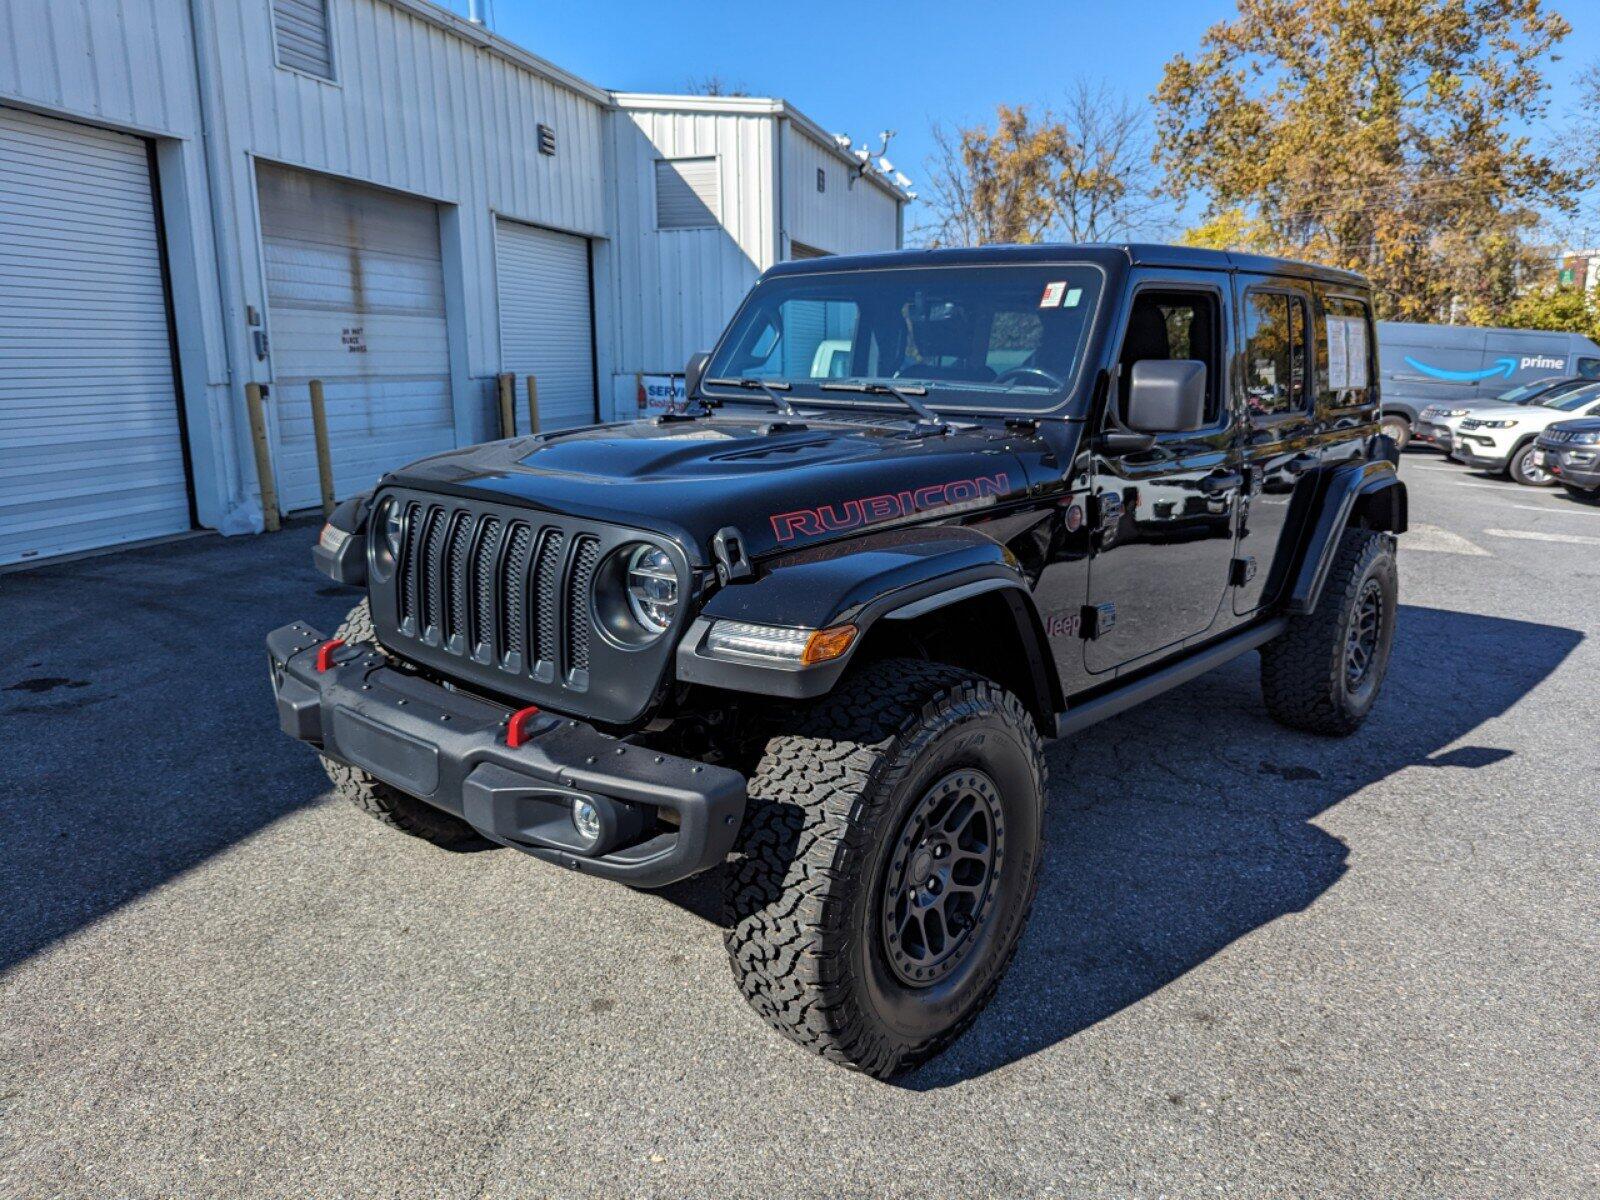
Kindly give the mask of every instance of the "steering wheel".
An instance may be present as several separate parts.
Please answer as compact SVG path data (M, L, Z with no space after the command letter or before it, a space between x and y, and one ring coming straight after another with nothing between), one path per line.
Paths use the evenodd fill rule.
M1064 385L1064 381L1049 371L1042 368L1031 366L1023 366L1009 369L998 376L993 382L998 386L1009 382L1041 384L1050 389L1058 389Z

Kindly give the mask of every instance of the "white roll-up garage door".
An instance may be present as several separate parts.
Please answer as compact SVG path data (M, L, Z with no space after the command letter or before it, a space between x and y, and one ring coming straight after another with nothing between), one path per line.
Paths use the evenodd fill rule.
M320 495L307 384L312 379L323 380L336 494L340 499L371 487L385 471L456 445L437 210L430 202L262 162L257 167L264 260L267 281L273 386L268 407L276 417L275 469L283 508L291 510L316 506Z
M541 429L548 430L594 423L596 411L588 242L582 238L502 219L496 223L497 271L502 371L516 374L518 391L517 420L519 430L526 430L526 375L537 379Z
M0 565L185 531L191 523L162 264L147 146L141 139L0 107Z

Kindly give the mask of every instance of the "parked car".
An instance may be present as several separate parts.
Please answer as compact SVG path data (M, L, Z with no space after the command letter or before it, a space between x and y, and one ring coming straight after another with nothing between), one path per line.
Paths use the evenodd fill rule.
M1549 486L1557 481L1535 456L1537 435L1565 417L1600 415L1600 383L1589 383L1533 404L1513 404L1475 410L1454 425L1452 456L1469 467L1503 474L1520 483L1532 486Z
M729 963L747 1002L776 1030L834 1061L884 1077L918 1065L957 1038L994 994L1029 916L1045 852L1045 738L1070 736L1223 663L1258 650L1266 711L1291 729L1346 736L1365 721L1384 682L1398 613L1397 540L1408 514L1393 441L1379 433L1369 285L1358 275L1274 259L1156 246L1031 246L910 252L782 263L762 275L711 354L689 362L686 412L463 448L398 469L332 515L313 553L320 570L368 593L333 636L296 622L267 640L280 728L318 750L338 793L394 828L440 843L483 837L573 871L646 888L669 884L734 857L725 877Z
M1548 427L1540 434L1536 443L1539 455L1538 465L1548 471L1573 497L1593 502L1600 499L1600 417L1587 417L1574 420L1564 420Z
M1582 377L1567 377L1553 376L1518 386L1490 400L1431 405L1422 411L1413 432L1413 442L1429 446L1450 454L1453 448L1454 432L1461 419L1473 415L1477 409L1510 405L1529 405L1559 396L1588 385L1595 381Z
M1496 403L1507 385L1521 385L1552 375L1600 379L1600 344L1575 333L1396 322L1378 322L1383 419L1387 430L1403 447L1426 407L1467 408Z

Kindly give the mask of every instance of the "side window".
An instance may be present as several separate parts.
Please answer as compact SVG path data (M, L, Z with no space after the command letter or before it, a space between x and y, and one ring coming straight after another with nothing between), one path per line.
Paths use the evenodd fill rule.
M1588 357L1579 357L1575 366L1575 373L1583 379L1600 379L1600 358Z
M1245 390L1247 403L1252 417L1269 417L1309 410L1307 310L1306 300L1299 295L1279 292L1249 291L1245 303Z
M1372 402L1373 358L1375 349L1369 336L1371 325L1367 302L1351 297L1324 295L1323 300L1324 317L1317 331L1317 363L1322 399L1331 407L1360 407Z
M1145 290L1136 294L1119 360L1121 380L1130 380L1134 362L1148 360L1198 360L1206 365L1207 389L1206 419L1209 425L1221 416L1223 395L1216 297L1211 293Z

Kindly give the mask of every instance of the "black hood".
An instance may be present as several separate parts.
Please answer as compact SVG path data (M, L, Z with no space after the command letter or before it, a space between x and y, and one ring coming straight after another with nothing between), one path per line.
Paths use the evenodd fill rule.
M735 526L751 557L848 535L866 527L988 506L1027 489L1022 461L1012 449L1017 439L1002 428L981 427L930 435L914 435L902 424L834 420L719 417L642 421L484 444L424 459L392 474L388 480L423 489L502 502L656 531L675 539L704 566L715 532Z

